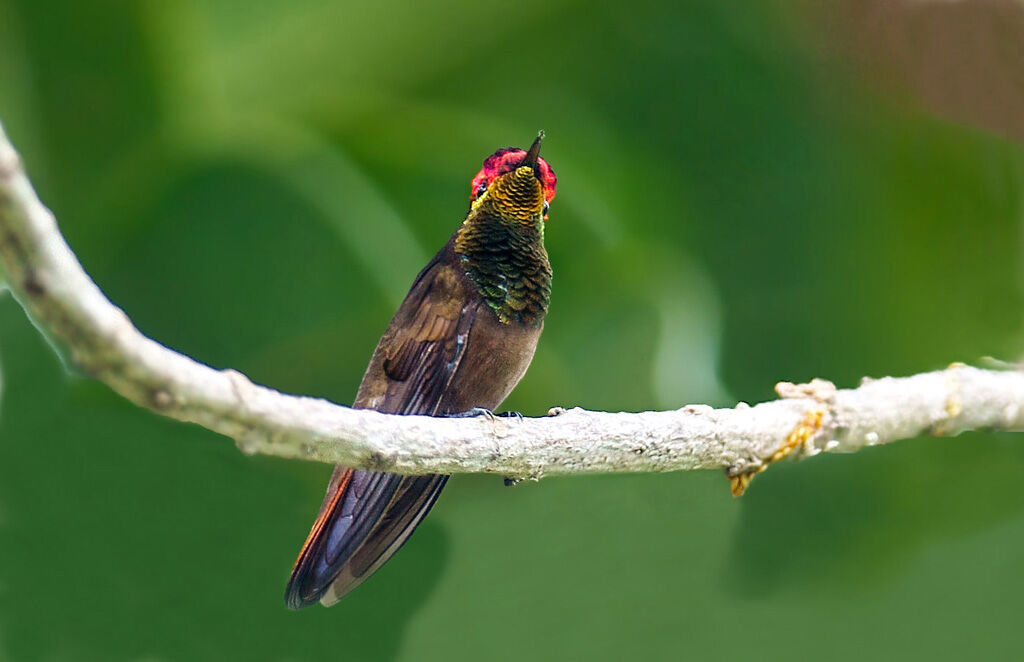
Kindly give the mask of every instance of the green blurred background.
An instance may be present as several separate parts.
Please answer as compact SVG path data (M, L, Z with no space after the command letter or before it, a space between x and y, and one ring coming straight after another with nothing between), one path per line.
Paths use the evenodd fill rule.
M350 402L374 345L413 276L462 219L472 177L487 154L547 130L545 153L560 178L546 237L555 275L551 313L532 368L505 406L536 416L555 404L625 411L771 399L775 381L826 377L850 387L863 375L908 374L989 355L1015 360L1023 349L1021 247L1024 188L1024 9L1019 2L603 2L521 0L517 3L290 0L127 2L0 0L0 118L85 268L146 334L216 367L234 367L277 389ZM507 489L494 477L457 477L403 552L340 606L292 613L283 608L283 585L321 499L329 466L242 456L228 439L137 410L97 383L69 374L11 297L0 297L0 356L4 386L0 424L0 657L13 660L403 660L724 659L987 659L1015 653L1024 598L1024 439L1004 433L928 439L772 468L738 501L719 472L554 479Z

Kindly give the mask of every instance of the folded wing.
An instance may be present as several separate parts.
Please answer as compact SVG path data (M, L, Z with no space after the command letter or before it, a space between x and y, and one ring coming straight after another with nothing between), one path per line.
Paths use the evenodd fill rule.
M404 476L339 467L335 469L318 516L294 566L286 591L287 606L296 609L316 603L333 604L377 569L399 549L433 505L449 476L440 475ZM421 273L382 338L366 372L354 406L392 413L439 415L453 413L452 379L458 371L478 308L478 301L468 302L457 274L440 260L441 253Z

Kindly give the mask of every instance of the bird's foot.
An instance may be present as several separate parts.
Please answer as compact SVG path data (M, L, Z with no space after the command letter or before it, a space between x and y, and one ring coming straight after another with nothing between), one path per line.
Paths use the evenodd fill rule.
M480 407L475 407L466 411L448 414L444 417L449 418L470 418L485 417L489 419L494 419L495 415L491 410Z
M498 418L514 418L521 421L524 417L520 412L510 411L495 414L492 410L480 407L475 407L466 411L445 415L449 418L468 418L485 417L491 420Z

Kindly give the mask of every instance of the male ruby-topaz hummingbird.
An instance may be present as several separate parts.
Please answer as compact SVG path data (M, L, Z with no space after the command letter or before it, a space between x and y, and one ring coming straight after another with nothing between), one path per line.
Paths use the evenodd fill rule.
M416 278L374 351L352 406L389 413L440 416L497 408L521 378L533 358L549 303L552 272L544 245L544 225L557 180L547 161L539 157L543 131L528 149L504 148L489 156L471 183L470 208L462 224ZM284 599L293 610L320 602L327 607L335 603L380 567L399 549L432 507L449 476L445 475L405 476L335 467L322 506L292 571Z

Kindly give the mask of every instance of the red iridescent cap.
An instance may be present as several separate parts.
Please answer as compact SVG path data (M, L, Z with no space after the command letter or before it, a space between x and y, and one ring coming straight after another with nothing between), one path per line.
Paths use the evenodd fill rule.
M484 160L482 168L472 180L470 200L474 200L479 195L481 185L486 189L497 176L514 170L521 165L527 154L525 150L509 147L499 150ZM549 204L555 196L557 179L554 172L543 158L537 156L537 171L544 187L546 200Z

